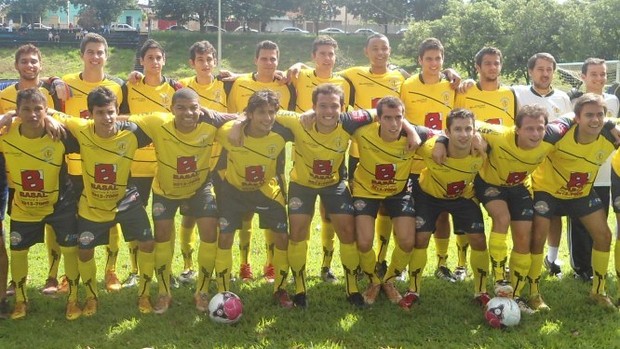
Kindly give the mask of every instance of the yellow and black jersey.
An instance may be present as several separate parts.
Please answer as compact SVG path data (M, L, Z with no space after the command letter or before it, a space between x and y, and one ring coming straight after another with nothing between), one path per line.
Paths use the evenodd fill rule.
M369 67L351 67L339 73L351 84L351 99L354 109L370 109L375 108L378 101L385 96L392 96L399 97L401 86L405 79L401 72L395 70L382 74L372 74Z
M210 171L211 150L217 129L227 120L222 114L214 112L209 116L202 116L194 130L188 133L182 133L176 130L174 120L174 115L170 113L155 112L146 114L132 115L130 121L135 122L152 140L155 147L157 162L157 171L152 187L154 193L170 199L183 199L191 197L205 182L208 178Z
M297 114L291 113L278 113L276 122L291 130L294 136L294 163L290 175L290 181L310 188L320 188L336 184L342 180L347 178L344 160L349 141L353 133L360 127L373 122L373 117L367 112L362 110L341 114L338 126L331 132L326 134L318 132L314 126L309 130L304 129L299 120Z
M220 112L228 112L227 95L227 89L226 85L229 84L222 81L219 76L214 78L210 84L198 84L196 76L180 79L179 81L182 85L195 91L199 96L200 105L206 108Z
M409 177L412 161L415 154L407 149L407 138L403 136L393 142L385 142L380 136L380 125L376 122L358 129L354 134L353 139L359 144L360 159L353 176L353 195L357 197L374 198L385 198L396 194L402 191ZM432 131L423 127L415 126L415 127L423 142L429 137Z
M279 97L280 109L284 109L292 111L295 111L296 96L296 92L294 88L291 84L282 84L274 79L274 81L267 83L260 82L255 79L255 73L250 73L241 76L235 80L228 96L228 112L239 113L244 111L248 103L249 98L257 91L264 90L270 90L277 93Z
M293 79L292 83L296 90L297 98L295 112L303 112L312 109L312 93L315 88L321 84L330 83L342 87L344 94L344 99L343 110L346 110L350 103L350 85L342 76L335 74L328 79L320 78L316 75L316 71L313 69L302 69L297 78Z
M576 141L579 130L578 125L573 125L566 133L564 137L555 144L555 149L547 155L544 161L532 174L533 190L546 192L559 199L571 199L585 197L589 194L600 167L614 150L614 138L604 129L596 140L588 144L581 144Z
M231 127L230 123L223 126L217 133L217 140L223 148L221 163L225 161L225 169L224 178L229 184L242 191L260 191L269 198L274 198L282 191L281 175L284 169L285 145L287 141L293 141L293 136L291 131L276 123L268 135L258 138L245 135L243 146L238 147L231 144L228 139Z
M517 103L515 93L513 89L508 87L499 86L497 90L491 91L482 90L480 84L476 82L476 85L472 87L465 93L461 94L457 94L455 108L463 108L471 110L474 114L476 119L482 121L492 124L497 124L507 126L513 126L515 117L517 112Z
M66 153L80 151L76 141L71 135L61 141L54 141L47 134L35 139L28 138L22 135L20 129L21 121L16 118L7 134L0 136L0 151L6 159L6 170L15 191L11 205L11 219L24 222L39 222L54 211L55 204L65 195L76 195L67 193L67 167L64 159Z
M136 150L151 143L150 138L133 122L116 122L118 131L114 136L107 138L98 137L95 133L93 121L68 117L61 120L79 142L82 159L82 164L84 188L79 202L78 211L80 216L95 222L105 222L113 220L117 211L117 204L124 197L133 158Z
M436 138L432 138L420 146L416 152L423 160L426 166L421 172L419 179L420 188L427 194L439 199L452 200L460 198L465 198L469 199L474 197L473 182L476 175L482 166L484 159L480 156L469 155L463 158L454 158L448 156L443 164L437 164L432 158L432 151L435 144Z
M16 104L17 94L20 88L19 83L15 83L15 84L5 88L0 93L0 114L4 114L8 112L16 109ZM59 109L60 107L58 103L52 98L50 91L52 87L48 83L44 82L39 82L39 90L46 96L47 102L47 106L50 108Z

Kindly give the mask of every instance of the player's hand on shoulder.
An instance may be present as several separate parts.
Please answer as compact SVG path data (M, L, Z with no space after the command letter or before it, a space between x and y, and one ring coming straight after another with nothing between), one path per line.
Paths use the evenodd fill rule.
M14 117L16 117L16 111L12 110L14 111L10 111L5 114L0 116L0 135L2 135L7 134L10 130L12 123Z
M473 137L472 139L472 143L471 154L475 156L480 156L484 158L486 157L488 148L488 144L478 132L476 132Z
M54 140L57 141L61 139L65 139L67 137L66 130L63 125L48 114L44 118L45 129L48 136ZM52 109L52 111L56 111ZM49 114L49 109L48 112Z
M239 147L243 146L244 142L244 133L243 131L247 122L246 116L244 112L238 119L234 121L230 129L228 136L228 141L234 146Z
M312 129L312 127L316 120L316 114L314 110L310 109L299 115L300 122L304 129L308 130Z
M455 70L451 68L447 68L443 72L447 79L450 83L451 87L453 90L457 90L462 80L460 74Z
M219 79L224 82L233 82L238 78L240 77L240 74L237 74L228 70L220 70L219 74L218 75Z
M457 93L463 94L465 93L471 88L475 85L475 81L472 79L464 79L459 85L457 89Z
M138 71L133 71L128 75L127 80L127 82L131 84L136 84L141 81L144 77L144 76L145 75Z
M447 158L447 148L445 144L441 142L437 141L436 141L433 147L431 155L434 162L441 165L444 164Z

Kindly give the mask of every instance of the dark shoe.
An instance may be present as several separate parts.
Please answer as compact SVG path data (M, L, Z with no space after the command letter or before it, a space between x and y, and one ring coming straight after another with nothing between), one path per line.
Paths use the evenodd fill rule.
M562 278L563 276L560 265L555 262L551 262L545 257L543 261L544 266L550 275L558 278Z
M347 297L347 301L352 305L353 305L358 308L363 308L367 305L366 304L363 297L360 292L356 292L351 294Z
M303 309L307 308L307 302L306 293L298 293L293 296L293 302L295 306Z

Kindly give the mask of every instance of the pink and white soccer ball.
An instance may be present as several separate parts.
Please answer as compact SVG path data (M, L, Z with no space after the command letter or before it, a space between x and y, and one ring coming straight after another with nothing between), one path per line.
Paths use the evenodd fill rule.
M512 298L502 297L494 297L487 303L486 308L485 317L490 326L494 328L502 328L515 326L519 324L521 317L521 313L518 305Z
M210 300L208 308L209 312L209 316L211 320L217 323L233 324L239 321L243 313L243 304L240 298L236 294L226 291L218 293Z

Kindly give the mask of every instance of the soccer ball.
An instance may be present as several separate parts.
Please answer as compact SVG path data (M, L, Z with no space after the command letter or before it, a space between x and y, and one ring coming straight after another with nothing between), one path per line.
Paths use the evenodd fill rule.
M233 324L239 321L243 312L243 304L240 298L236 294L226 291L218 293L210 300L208 308L209 312L209 316L211 320L217 323Z
M502 328L515 326L519 324L521 316L521 313L518 304L513 299L504 297L494 297L487 303L486 308L485 317L490 326L494 328Z

